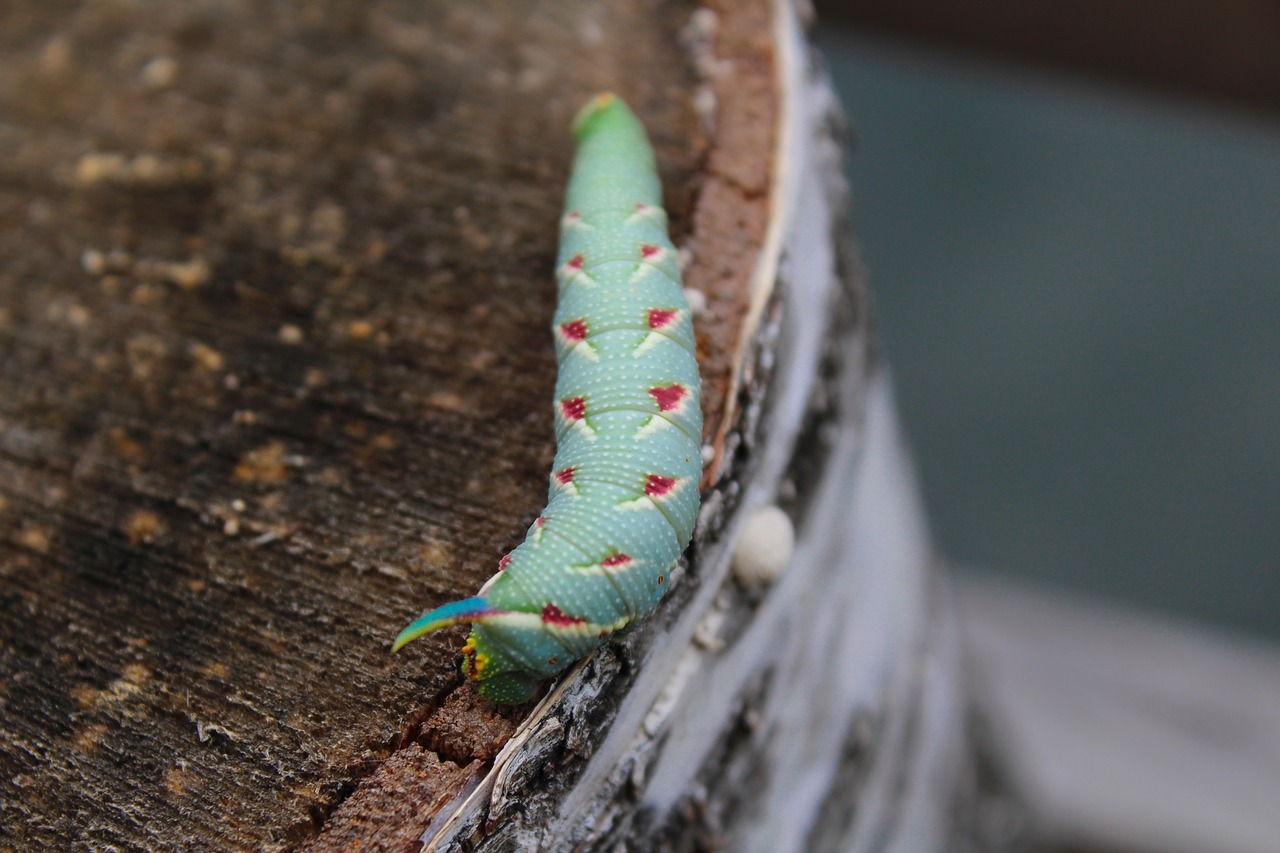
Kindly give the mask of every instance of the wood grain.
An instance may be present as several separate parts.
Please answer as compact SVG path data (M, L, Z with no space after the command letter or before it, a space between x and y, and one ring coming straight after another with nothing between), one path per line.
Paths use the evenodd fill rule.
M457 636L444 632L404 659L387 654L393 632L424 607L477 587L539 509L551 456L553 257L560 188L572 149L566 128L575 108L596 89L618 88L652 128L678 243L690 231L705 137L691 103L697 76L677 33L693 12L692 2L331 2L203 6L166 0L143 6L20 2L0 10L0 423L0 849L132 846L174 849L287 848L311 838L362 779L383 786L398 761L407 780L398 807L419 817L493 757L521 714L482 706L456 675ZM734 316L733 280L703 279L717 317ZM708 323L701 349L733 353L737 325Z

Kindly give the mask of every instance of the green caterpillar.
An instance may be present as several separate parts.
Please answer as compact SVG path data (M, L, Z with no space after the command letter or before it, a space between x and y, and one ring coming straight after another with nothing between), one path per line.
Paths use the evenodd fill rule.
M473 624L464 651L463 671L489 700L511 703L528 700L542 678L554 675L601 644L608 636L650 612L669 586L670 573L691 538L700 499L702 415L694 333L664 209L652 151L641 123L621 99L609 93L596 96L580 111L572 127L578 146L568 187L557 267L559 299L553 327L560 364L554 400L557 446L546 507L520 545L499 561L499 570L475 596L431 610L399 633L393 651L429 631L464 622Z

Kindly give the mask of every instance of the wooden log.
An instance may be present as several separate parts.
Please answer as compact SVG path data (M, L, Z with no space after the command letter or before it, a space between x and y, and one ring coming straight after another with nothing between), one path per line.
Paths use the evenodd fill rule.
M9 5L0 16L0 186L0 828L0 848L225 849L529 849L942 849L954 833L973 839L977 797L954 637L850 254L845 251L834 104L786 2L524 0L496 7L446 2L220 4L217 13L178 0L141 5ZM677 239L691 257L686 283L706 298L697 320L711 460L698 534L684 578L651 621L583 662L532 707L502 709L481 701L456 671L461 632L442 632L400 659L387 654L391 635L419 610L477 588L538 512L550 458L552 259L571 113L591 92L618 88L651 127ZM729 572L736 543L776 505L799 532L794 556L775 582Z

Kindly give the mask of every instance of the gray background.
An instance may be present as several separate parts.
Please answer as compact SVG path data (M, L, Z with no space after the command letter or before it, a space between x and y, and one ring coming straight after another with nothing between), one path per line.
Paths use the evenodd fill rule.
M827 28L818 35L855 132L849 152L855 223L937 539L952 561L1280 638L1280 449L1280 125L1186 102L936 54Z

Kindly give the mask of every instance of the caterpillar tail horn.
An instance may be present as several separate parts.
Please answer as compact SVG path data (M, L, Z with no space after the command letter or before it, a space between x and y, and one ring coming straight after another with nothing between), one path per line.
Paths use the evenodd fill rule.
M474 628L464 647L463 673L468 679L480 682L481 695L496 702L517 703L528 700L535 692L541 675L527 670L528 663L505 653L501 645L495 643L493 636ZM540 624L540 617L497 609L483 598L477 596L445 604L424 614L400 632L393 644L392 651L396 652L410 642L427 633L461 623L472 623L478 627L491 623L510 623L518 626L522 623Z
M474 622L495 614L494 608L481 597L473 597L451 602L424 614L400 632L393 644L392 651L397 652L408 643L430 632L457 624Z

